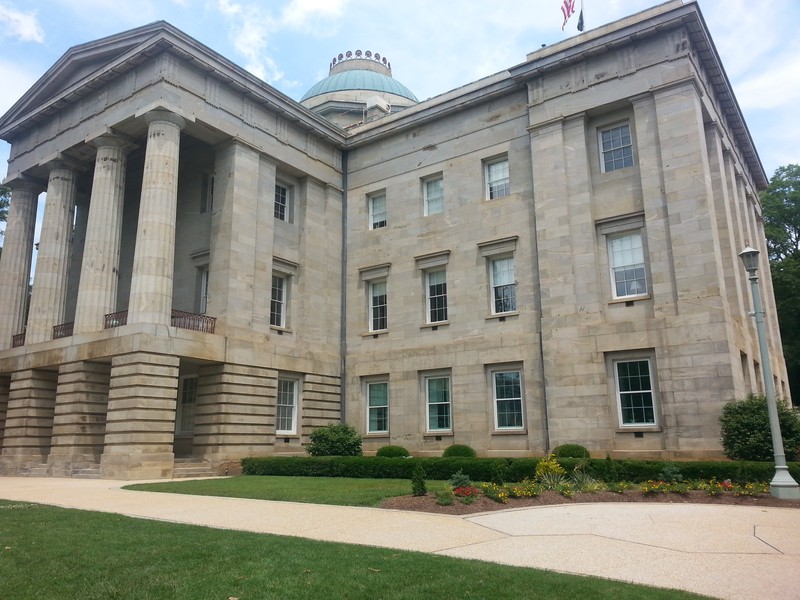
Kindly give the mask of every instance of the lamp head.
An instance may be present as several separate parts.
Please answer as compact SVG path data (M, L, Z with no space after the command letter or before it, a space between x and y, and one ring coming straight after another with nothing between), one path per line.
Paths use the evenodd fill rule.
M749 273L755 272L758 268L758 259L760 252L748 245L739 255L744 265L745 270Z

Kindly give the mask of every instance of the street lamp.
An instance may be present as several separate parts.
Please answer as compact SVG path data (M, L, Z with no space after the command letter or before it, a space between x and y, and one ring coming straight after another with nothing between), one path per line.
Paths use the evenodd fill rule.
M757 276L759 251L748 245L739 255L749 276L754 310L752 314L755 318L762 370L766 394L775 465L775 474L770 484L771 496L782 499L800 499L800 488L789 472L786 462L776 404L776 395L765 331L764 320L764 312L762 308L760 290Z

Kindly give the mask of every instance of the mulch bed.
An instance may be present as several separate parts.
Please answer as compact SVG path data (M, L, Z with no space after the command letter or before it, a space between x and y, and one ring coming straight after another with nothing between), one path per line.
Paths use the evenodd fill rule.
M546 491L534 498L510 498L507 504L501 504L483 496L477 497L473 503L468 505L455 500L452 505L442 506L437 504L435 495L431 493L421 497L401 496L388 499L380 504L379 508L428 512L442 514L461 515L525 507L602 502L629 502L690 503L791 508L800 509L800 500L780 500L768 495L736 497L729 493L724 493L709 497L705 491L691 491L686 494L667 493L647 494L637 491L627 491L623 493L606 492L577 494L572 498L566 498L554 491Z

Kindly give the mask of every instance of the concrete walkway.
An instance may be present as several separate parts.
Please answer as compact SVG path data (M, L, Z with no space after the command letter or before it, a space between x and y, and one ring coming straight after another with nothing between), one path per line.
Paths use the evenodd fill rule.
M0 478L0 498L175 522L423 552L623 580L662 587L681 589L725 599L797 600L800 596L800 509L649 503L603 503L566 505L507 510L464 517L402 511L127 491L120 488L133 482L47 478L4 478Z

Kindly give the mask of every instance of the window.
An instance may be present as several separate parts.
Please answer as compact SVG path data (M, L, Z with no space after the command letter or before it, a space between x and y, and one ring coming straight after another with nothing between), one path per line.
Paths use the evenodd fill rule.
M449 376L430 376L425 378L426 400L428 411L427 430L433 432L450 430L452 425L451 420L451 405L450 382Z
M193 429L196 399L197 393L197 376L188 376L180 378L179 393L179 400L176 417L176 433L191 433Z
M608 172L632 166L633 162L632 142L629 123L625 123L620 125L599 131L599 140L601 156L601 166L603 172Z
M448 317L447 298L446 270L438 270L426 272L426 281L428 312L428 323L435 323L447 321Z
M214 194L215 178L214 174L207 173L203 175L201 195L200 213L210 212L213 210L214 202Z
M274 218L284 221L290 221L290 188L280 184L275 184L274 211Z
M276 411L276 433L281 434L295 434L297 430L298 394L299 381L297 379L279 378L278 381Z
M369 283L370 322L369 327L370 331L380 331L388 329L387 300L387 282L385 281L374 281Z
M369 211L370 229L376 229L386 227L387 223L386 198L385 194L381 194L368 197Z
M270 325L278 327L286 327L286 312L287 286L288 278L282 274L277 273L273 273L272 277L270 309Z
M423 181L424 212L425 216L437 214L443 212L443 180L440 176L436 178L428 179Z
M493 372L493 394L495 421L495 428L499 430L508 429L523 429L522 396L521 375L519 370Z
M647 281L642 236L640 232L629 232L619 235L610 235L607 239L612 286L614 298L624 298L643 295L647 294Z
M380 382L370 382L366 384L367 390L367 433L388 433L388 382L382 381Z
M510 312L516 311L517 307L516 300L516 284L514 258L492 259L491 264L492 310L494 314Z
M614 372L618 405L620 417L620 422L623 427L627 426L656 425L654 394L652 382L650 358L643 359L614 361Z
M207 266L197 268L197 276L198 280L197 285L197 291L198 295L196 304L198 313L204 315L207 311L208 289L209 277L208 266Z
M499 198L510 195L509 170L509 166L507 158L485 163L486 197L490 200Z

